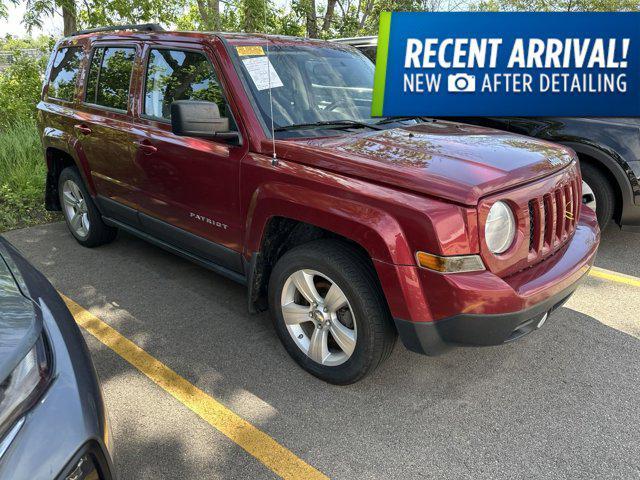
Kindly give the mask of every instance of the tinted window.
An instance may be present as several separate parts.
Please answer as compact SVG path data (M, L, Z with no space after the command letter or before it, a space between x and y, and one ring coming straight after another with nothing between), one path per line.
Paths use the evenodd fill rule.
M135 48L110 47L95 49L90 67L85 98L87 102L121 110L127 110L130 81L135 54Z
M145 113L151 116L166 119L170 119L170 105L175 100L204 100L217 103L220 111L220 115L224 117L230 117L222 89L211 64L204 55L195 52L164 50L151 50L149 59L147 73L145 93Z
M69 101L74 99L76 82L83 55L81 48L63 48L58 51L51 69L50 80L48 92L48 96Z
M85 100L90 103L96 103L97 86L98 76L100 68L102 61L102 56L104 52L104 49L96 49L93 53L90 65L85 96Z

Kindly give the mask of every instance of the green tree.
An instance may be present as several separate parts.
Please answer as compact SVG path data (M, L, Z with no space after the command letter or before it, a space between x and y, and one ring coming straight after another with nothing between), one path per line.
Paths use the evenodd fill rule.
M44 19L52 16L58 12L62 13L63 21L64 34L68 35L77 30L77 9L75 0L0 0L0 18L6 18L8 12L7 7L9 3L16 5L24 3L26 6L26 12L22 21L30 32L33 27L42 27Z
M63 19L64 35L68 36L78 29L78 25L85 27L92 27L125 23L159 22L173 23L185 12L185 5L184 0L138 0L134 2L127 0L1 0L0 17L3 11L6 17L6 7L9 3L26 5L26 12L22 21L30 32L34 27L43 27L43 22L61 12Z
M267 27L265 20L268 18L267 13L269 6L266 0L243 0L238 2L240 9L240 15L241 29L245 32L265 32Z
M48 55L55 42L50 36L42 35L36 38L30 37L20 38L7 34L4 38L0 38L0 51L7 52L12 52L20 50L34 49L40 52L44 55Z
M319 3L314 0L295 0L292 4L292 10L298 17L302 19L306 28L306 36L313 38L327 38L331 36L332 27L336 24L346 21L345 13L350 10L350 0L326 0L326 2ZM342 12L342 18L336 15L336 6L338 5ZM360 4L374 1L372 0L360 0Z
M220 11L219 0L196 0L202 26L204 30L211 31L220 31L221 27Z
M557 11L573 11L577 12L600 11L640 11L640 1L636 0L481 0L479 4L474 7L474 9L485 11L503 11L507 12L520 11L542 12Z
M294 0L292 4L292 10L298 17L300 22L305 25L306 35L310 37L326 38L360 36L365 35L376 35L378 28L379 14L384 11L450 11L467 9L469 0L314 0Z
M46 57L35 58L16 51L13 63L0 73L0 103L3 109L0 119L0 129L10 123L18 122L22 120L33 118L36 106L39 100L42 86L42 75L46 62Z

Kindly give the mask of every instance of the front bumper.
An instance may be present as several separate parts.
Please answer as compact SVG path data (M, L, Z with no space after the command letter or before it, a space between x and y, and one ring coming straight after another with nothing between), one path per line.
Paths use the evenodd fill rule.
M536 329L543 318L566 302L590 269L595 258L600 236L595 215L589 209L583 209L575 234L569 242L551 257L525 271L517 273L507 278L501 278L489 272L482 272L443 275L421 269L419 273L422 288L432 319L425 321L395 318L395 323L402 342L411 351L431 355L442 353L454 344L497 345L516 339Z
M515 340L538 328L541 321L546 320L546 316L564 304L578 287L579 281L567 289L528 309L516 312L500 314L462 314L435 322L411 322L400 319L394 319L400 336L406 348L417 353L432 355L441 353L449 349L453 344L462 344L483 346L496 345Z

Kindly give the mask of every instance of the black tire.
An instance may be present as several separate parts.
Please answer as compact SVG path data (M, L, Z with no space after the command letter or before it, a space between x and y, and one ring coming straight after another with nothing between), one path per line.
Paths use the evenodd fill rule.
M91 248L103 245L111 242L117 237L117 229L107 225L103 222L102 217L86 187L81 176L75 167L67 167L61 172L58 183L58 192L63 213L68 228L70 232L81 245ZM72 227L63 196L63 187L67 181L71 181L77 186L81 193L86 207L86 212L89 222L89 227L86 235L81 235Z
M313 375L329 383L343 385L354 383L373 371L389 356L394 346L397 334L385 299L380 287L374 270L367 258L358 251L346 243L334 240L318 240L292 249L279 259L271 274L269 284L269 303L271 315L276 331L286 350L299 365ZM285 324L281 303L282 296L286 281L295 272L304 269L316 270L329 278L344 292L355 318L357 332L355 348L348 360L338 366L325 366L311 359L294 341Z
M601 230L604 230L613 216L615 209L615 196L613 188L607 177L597 168L588 163L581 163L581 171L584 182L587 183L592 190L595 197L596 205L596 213L598 222Z

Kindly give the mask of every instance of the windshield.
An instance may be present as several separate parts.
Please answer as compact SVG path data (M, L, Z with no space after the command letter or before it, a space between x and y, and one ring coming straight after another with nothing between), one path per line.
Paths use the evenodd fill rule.
M273 121L275 130L313 129L315 124L330 128L331 121L346 124L372 124L371 107L374 67L371 61L359 52L329 45L323 46L274 45L269 47L269 57L266 56L266 47L254 46L240 46L232 48L239 61L249 95L253 97L265 124L271 128L271 110L269 92L269 75L273 102Z

